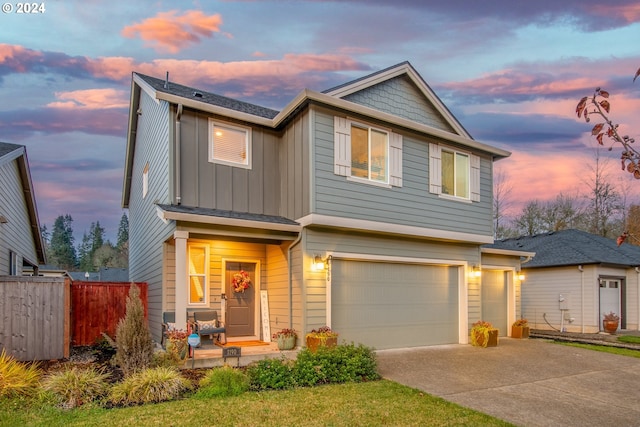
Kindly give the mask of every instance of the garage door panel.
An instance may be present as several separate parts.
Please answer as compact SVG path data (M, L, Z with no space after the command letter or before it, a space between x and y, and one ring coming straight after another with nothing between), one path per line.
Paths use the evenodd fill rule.
M371 262L357 261L335 260L332 264L332 326L340 335L341 341L361 343L380 349L451 343L458 343L458 276L456 267Z

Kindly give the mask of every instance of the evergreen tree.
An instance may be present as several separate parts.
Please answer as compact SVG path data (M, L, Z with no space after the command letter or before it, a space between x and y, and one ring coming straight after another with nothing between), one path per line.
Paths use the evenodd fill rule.
M125 243L128 243L129 237L129 223L127 215L123 213L120 221L118 230L117 239L117 248L119 249L123 247Z
M92 258L91 243L89 235L85 232L83 235L82 242L78 248L79 268L80 270L85 272L94 271L93 266Z
M140 296L140 291L138 287L135 283L131 283L129 294L126 303L126 313L124 318L121 318L117 326L115 339L116 345L116 351L115 360L117 364L122 370L125 376L138 372L146 368L150 365L153 355L154 349L151 334L146 320L144 317L144 306Z
M90 235L91 245L91 254L94 255L95 251L103 246L104 242L104 238L105 228L101 227L99 221L95 223L91 223L89 235Z
M72 225L73 219L68 213L67 215L57 217L54 223L51 239L50 247L51 263L56 265L61 268L72 270L77 265L76 252L74 245L74 241Z

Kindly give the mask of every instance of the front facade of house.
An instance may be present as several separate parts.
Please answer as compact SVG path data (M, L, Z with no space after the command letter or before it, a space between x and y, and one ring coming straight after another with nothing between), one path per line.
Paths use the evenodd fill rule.
M620 329L640 330L640 247L627 244L618 247L614 240L577 230L565 230L537 235L504 240L488 246L494 249L513 249L535 252L535 257L522 264L522 273L525 277L522 286L521 312L534 329L549 330L555 329L581 333L596 333L603 330L603 315L612 311L620 316Z
M519 251L483 252L480 245L492 242L492 163L510 153L472 140L408 62L403 63L323 93L305 90L279 112L134 73L123 200L130 217L130 280L149 283L149 314L155 338L159 340L161 312L175 310L177 323L184 326L191 311L217 309L225 321L228 339L270 339L270 331L293 327L302 334L328 324L346 341L361 342L380 349L467 342L469 325L484 315L494 315L506 335L508 323L517 317ZM247 272L252 285L242 293L233 289L234 275ZM476 278L474 267L483 274Z
M44 244L41 237L38 216L27 156L26 147L20 145L0 142L0 207L0 275L22 275L29 271L37 271L38 265L45 262Z

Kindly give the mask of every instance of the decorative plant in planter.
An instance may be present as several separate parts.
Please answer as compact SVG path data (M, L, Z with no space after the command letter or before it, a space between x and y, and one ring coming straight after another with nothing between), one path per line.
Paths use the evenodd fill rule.
M620 316L619 316L613 312L611 312L603 315L603 330L613 335L616 334L619 324Z
M273 334L272 337L277 340L278 348L280 350L290 350L295 348L297 336L295 329L291 329L285 328Z
M188 338L189 334L187 331L175 329L167 331L167 338L166 351L178 362L184 362L188 355L189 346L187 338Z
M338 339L339 334L331 330L331 328L327 326L324 326L317 329L313 329L310 333L306 334L306 341L307 347L311 352L315 352L319 346L329 347L333 347L337 345Z
M511 338L529 338L530 328L527 319L522 318L515 321L512 325L512 329Z
M471 335L471 343L473 346L488 347L493 347L498 345L498 329L494 328L490 322L480 320L472 324Z

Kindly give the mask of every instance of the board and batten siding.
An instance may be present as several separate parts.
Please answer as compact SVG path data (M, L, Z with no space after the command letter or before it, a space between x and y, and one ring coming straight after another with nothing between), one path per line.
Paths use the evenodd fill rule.
M255 126L251 130L251 169L209 162L209 119L213 117L191 110L185 110L181 120L181 204L188 206L270 215L280 215L280 155L279 151L280 139L276 133ZM238 126L246 126L221 119L215 118L217 122Z
M313 113L308 109L299 114L288 124L281 137L280 146L280 190L281 196L280 215L288 218L295 219L302 217L310 213L311 209L310 181L311 177L310 166L310 138Z
M10 271L10 250L18 255L17 265L18 269L17 276L22 274L23 257L34 265L38 265L38 261L33 234L30 225L30 220L27 205L23 191L23 186L17 162L15 159L0 166L0 200L2 204L0 214L6 217L8 222L0 225L0 275L8 275Z
M415 134L403 134L403 144L402 187L384 187L350 180L346 177L334 174L334 116L330 111L317 109L314 113L315 158L314 193L314 213L326 215L367 220L434 229L493 236L492 211L492 163L490 157L480 156L480 188L481 196L479 202L466 202L438 196L429 192L429 143L433 141L419 139Z
M158 217L156 211L156 203L170 203L169 188L169 169L171 136L171 117L169 104L165 101L156 102L145 92L141 90L140 99L141 114L138 120L129 205L130 244L129 263L130 281L148 282L148 312L150 324L160 324L162 309L163 263L163 243L173 235L174 227L173 223L165 224ZM143 199L143 169L148 163L148 192ZM153 338L160 342L160 330L152 330Z
M398 116L439 129L451 132L455 132L442 116L431 104L415 85L408 76L402 75L371 86L363 90L344 96L343 99L381 111Z

